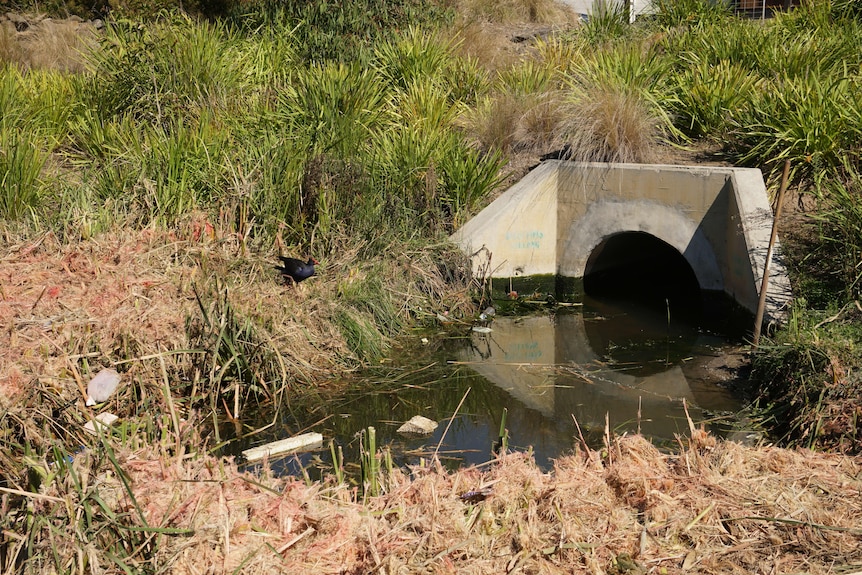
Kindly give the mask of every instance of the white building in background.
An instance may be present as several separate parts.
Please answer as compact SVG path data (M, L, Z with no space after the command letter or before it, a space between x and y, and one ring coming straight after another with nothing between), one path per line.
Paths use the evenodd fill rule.
M651 4L651 0L559 0L563 3L571 7L576 13L588 16L593 13L596 6L602 4L606 6L628 6L631 22L643 13L648 13Z
M597 5L603 4L607 6L628 7L631 22L641 15L650 13L652 0L559 0L570 7L577 13L587 16L593 13ZM787 10L799 4L799 0L726 0L731 4L738 15L753 18L768 18L777 10Z

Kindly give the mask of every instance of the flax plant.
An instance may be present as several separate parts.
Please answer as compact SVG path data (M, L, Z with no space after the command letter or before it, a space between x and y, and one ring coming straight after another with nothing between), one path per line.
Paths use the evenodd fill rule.
M746 108L763 82L759 77L740 66L728 60L721 60L714 62L703 60L696 54L692 53L682 57L685 64L680 73L672 77L676 85L669 105L675 113L675 122L686 135L695 138L713 138L720 139L728 133L732 124Z
M373 63L383 80L392 87L405 90L414 82L425 82L429 80L445 85L448 80L446 73L453 59L454 43L411 25L405 33L392 41L383 43L376 48Z
M862 136L862 101L859 77L840 77L826 78L810 76L805 78L785 78L777 80L751 100L749 107L741 116L733 133L748 150L741 154L741 161L749 164L758 163L771 165L773 176L785 160L792 160L792 178L820 183L840 166L846 155L855 163L859 161Z
M42 180L41 173L48 155L41 150L37 141L17 128L0 128L0 218L14 220L26 215L35 215L46 188Z
M200 108L225 106L228 98L242 87L242 62L237 56L242 53L235 49L237 41L222 24L194 23L186 17L177 17L172 20L147 26L121 21L109 26L102 39L100 49L93 51L90 64L94 72L82 96L86 104L98 110L101 117L107 119L128 113L140 120L168 125L170 120Z
M340 63L329 63L298 71L292 79L291 85L286 87L279 95L275 119L289 137L297 139L309 152L309 157L319 154L335 153L340 157L349 157L361 149L369 136L378 130L391 114L388 92L373 70L364 69L360 66Z

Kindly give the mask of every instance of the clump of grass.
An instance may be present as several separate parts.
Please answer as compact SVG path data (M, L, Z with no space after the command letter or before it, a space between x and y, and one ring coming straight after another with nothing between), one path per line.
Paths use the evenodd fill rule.
M739 121L739 126L733 132L739 142L748 147L740 159L747 164L761 162L770 165L773 175L778 169L778 165L789 159L792 163L791 180L819 183L839 168L845 155L850 154L852 162L857 162L861 152L857 142L862 141L862 102L859 98L857 82L850 78L836 78L824 85L822 76L816 80L812 76L803 78L786 78L776 81L773 88L759 92ZM771 94L770 98L764 98L765 93Z
M570 158L577 161L596 162L621 162L648 163L653 158L662 134L659 120L641 97L628 91L605 87L587 88L581 98L568 106L568 119L561 128L563 138L570 146Z
M726 21L732 14L732 6L729 2L705 0L657 0L652 4L655 12L654 17L659 25L666 27L683 26L701 26Z
M670 105L676 113L675 122L686 135L693 138L705 138L721 140L731 130L732 122L739 117L754 97L762 82L760 78L731 60L723 59L717 62L702 59L699 54L691 53L684 70L673 78L676 83L675 95Z
M217 109L227 105L228 98L242 87L242 61L236 58L237 39L225 25L216 23L194 22L189 18L178 15L169 20L145 26L126 21L120 21L108 27L100 37L100 49L93 51L90 58L94 73L83 87L81 99L88 108L97 110L102 122L130 113L136 120L166 125L202 108Z
M47 156L40 148L39 143L24 133L14 129L0 127L0 218L14 220L26 215L33 216L39 206L45 187L41 180L42 172Z
M527 151L546 151L559 143L556 139L557 129L565 115L560 96L558 71L550 64L544 61L531 59L512 67L498 72L493 90L480 100L477 106L463 117L463 121L475 138L481 149L509 153Z
M212 293L194 291L200 314L195 321L190 321L187 328L192 349L204 351L195 355L194 370L202 375L200 388L193 388L189 393L194 401L198 394L208 400L213 413L219 412L223 405L232 407L230 414L233 419L240 419L240 410L250 403L269 403L277 407L289 381L289 375L277 349L273 349L270 338L263 334L262 326L257 326L249 317L243 317L231 302L227 287L215 285Z
M31 68L56 70L67 73L79 73L84 71L87 65L87 56L96 44L96 31L92 24L75 22L71 20L44 20L35 24L33 33L26 34L21 43L26 65Z
M93 24L69 20L60 20L46 19L41 16L30 16L28 30L17 33L11 21L4 21L0 27L0 63L7 63L22 69L32 69L51 70L67 73L80 73L85 70L87 55L95 45L96 32Z
M3 22L0 26L0 64L4 65L12 63L13 64L21 61L23 53L22 49L16 38L16 32L14 26L11 22Z
M591 13L585 24L578 31L580 36L590 45L594 46L617 41L630 35L628 4L621 2L598 0L593 3Z
M581 161L624 162L649 162L659 144L679 135L668 111L661 99L670 69L668 61L656 53L644 50L639 46L620 45L592 55L570 73L565 86L568 90L566 112L567 120L560 128L563 139L571 144L571 157Z
M759 347L752 361L752 379L757 385L755 404L757 414L783 443L858 454L862 451L862 423L858 411L858 399L862 394L862 379L854 368L862 359L862 331L859 326L862 319L862 310L854 302L823 312L807 309L805 300L798 300L793 309L786 328L777 333L767 344Z
M257 0L233 6L229 11L228 20L244 33L256 34L260 31L274 28L284 31L290 30L296 40L295 44L298 55L303 61L318 63L327 62L349 62L363 59L369 55L368 46L391 39L394 31L402 29L412 24L423 24L427 22L444 22L451 19L451 13L445 5L424 3L417 0L400 0L389 2L381 2L377 0L362 0L343 5L336 11L324 0L317 0L300 3L275 3Z
M814 216L819 234L819 248L816 257L820 271L828 270L833 286L832 292L837 301L852 301L862 297L862 174L845 158L844 167L839 176L827 182L819 193L821 204L818 211Z

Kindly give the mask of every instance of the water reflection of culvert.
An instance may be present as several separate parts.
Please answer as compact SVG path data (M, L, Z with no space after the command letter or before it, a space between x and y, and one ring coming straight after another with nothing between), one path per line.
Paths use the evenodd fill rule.
M650 339L655 329L638 317L625 319L621 309L612 317L592 313L514 318L502 317L496 319L489 334L474 334L472 348L463 354L475 371L507 392L525 406L538 411L559 424L573 424L572 417L585 430L605 427L606 415L611 428L619 432L637 430L660 441L667 441L688 430L684 401L694 421L705 419L704 411L710 405L699 405L686 377L683 360L691 358L696 343L681 337L674 341L673 351L662 347L662 339ZM724 407L728 406L727 394L720 394Z

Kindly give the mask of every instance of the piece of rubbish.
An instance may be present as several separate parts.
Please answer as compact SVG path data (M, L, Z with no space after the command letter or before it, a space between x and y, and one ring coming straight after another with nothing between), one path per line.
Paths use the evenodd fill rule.
M441 323L445 324L447 323L451 323L452 319L443 314L437 313L436 315L436 319Z
M489 333L493 330L492 329L486 326L473 326L471 330L477 333Z
M428 418L422 416L416 415L399 427L397 431L398 433L406 435L429 435L438 427L438 423Z
M99 414L89 421L83 426L86 431L94 435L98 435L98 430L103 430L109 427L119 419L119 417L109 412L104 412Z
M484 321L494 317L496 315L496 311L493 306L489 306L479 316L480 320Z
M483 501L488 497L493 494L493 489L486 488L482 489L468 491L461 495L460 498L462 501L473 504Z
M108 368L100 371L89 382L87 388L87 393L86 406L93 406L106 401L116 389L120 381L120 375L113 369Z
M269 457L309 450L322 446L323 442L323 437L321 433L311 432L276 441L244 450L242 453L248 462L254 462Z

